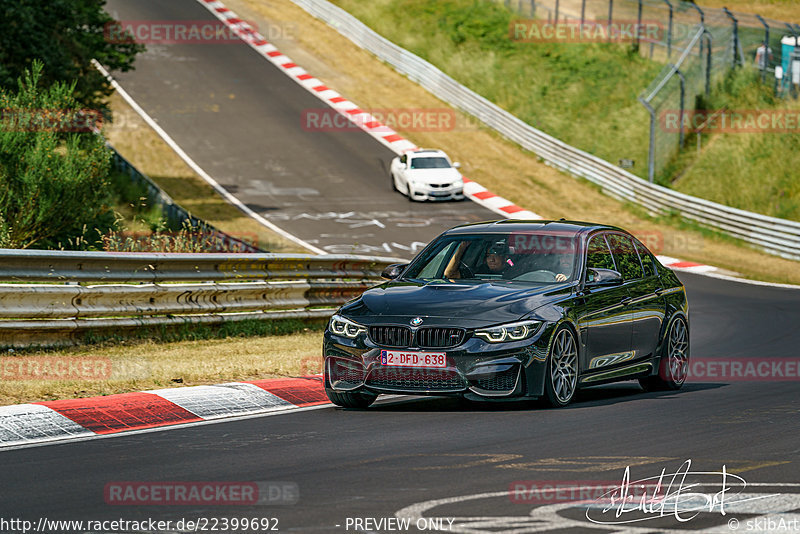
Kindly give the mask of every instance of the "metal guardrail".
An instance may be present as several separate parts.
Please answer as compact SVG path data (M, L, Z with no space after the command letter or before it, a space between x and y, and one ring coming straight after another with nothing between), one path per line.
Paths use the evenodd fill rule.
M211 324L252 319L268 320L288 318L324 318L330 316L336 308L381 281L380 272L395 259L345 255L327 256L276 254L156 254L15 250L0 251L0 295L0 346L15 347L76 343L88 332L121 331L140 327L188 324Z
M796 260L800 259L800 223L772 217L730 207L688 195L648 182L610 163L567 144L529 125L456 81L428 62L384 38L345 11L325 0L291 0L315 17L324 21L360 47L367 50L447 103L471 115L509 139L540 156L546 163L561 170L600 185L604 192L617 198L635 203L654 213L678 213L685 218L736 237L772 254Z

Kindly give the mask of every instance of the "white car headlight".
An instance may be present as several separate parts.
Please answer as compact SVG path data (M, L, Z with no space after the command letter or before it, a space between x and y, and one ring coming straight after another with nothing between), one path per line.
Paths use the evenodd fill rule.
M495 343L524 340L531 337L538 331L539 327L542 323L541 321L522 321L520 322L479 329L475 331L475 335L483 338L490 343Z
M338 315L333 315L329 323L329 328L332 333L354 339L360 334L366 332L366 327Z

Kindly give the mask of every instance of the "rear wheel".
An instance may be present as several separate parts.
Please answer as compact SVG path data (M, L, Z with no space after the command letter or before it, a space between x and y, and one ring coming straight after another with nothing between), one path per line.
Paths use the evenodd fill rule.
M575 336L569 328L563 326L555 334L548 359L547 370L545 374L545 400L551 407L563 407L570 403L577 389L578 373L578 351Z
M687 323L683 317L677 317L670 327L663 354L660 360L658 375L640 378L639 382L642 388L646 391L676 390L681 388L688 374L689 348L689 339Z
M338 406L348 408L368 408L376 399L378 395L364 392L336 392L326 388L326 393L331 402Z

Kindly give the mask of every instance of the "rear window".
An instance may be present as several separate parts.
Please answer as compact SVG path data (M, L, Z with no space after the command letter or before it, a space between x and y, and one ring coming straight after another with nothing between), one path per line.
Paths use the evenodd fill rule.
M638 252L644 269L645 277L655 276L656 272L653 256L650 253L641 243L634 239L634 244Z
M608 239L615 261L624 280L630 280L639 279L644 277L644 272L640 261L639 256L633 246L631 239L620 234L609 234Z

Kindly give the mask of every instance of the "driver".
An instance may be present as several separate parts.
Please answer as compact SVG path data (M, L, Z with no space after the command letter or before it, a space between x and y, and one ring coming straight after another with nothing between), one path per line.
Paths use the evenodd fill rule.
M508 266L513 265L506 254L504 248L500 245L496 244L487 249L484 261L487 269L490 273L501 274Z
M569 254L559 254L556 258L556 263L553 272L556 273L555 277L555 281L558 282L566 281L572 274L573 256Z

